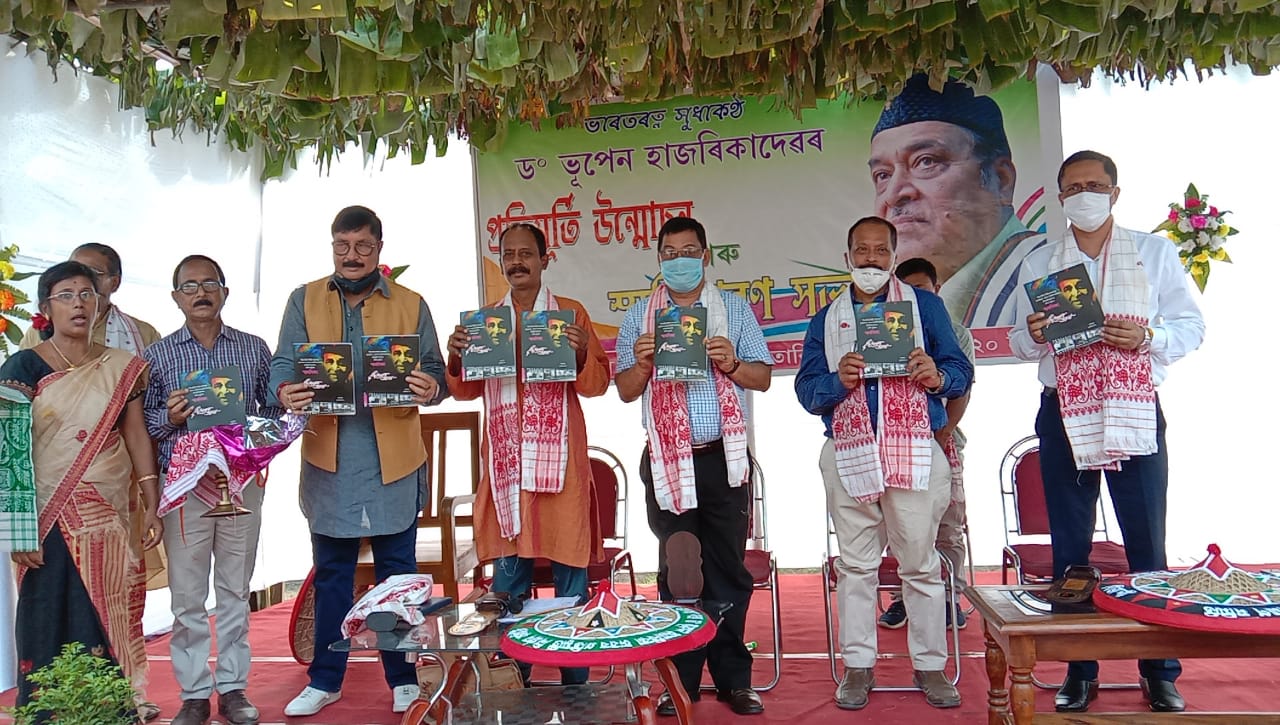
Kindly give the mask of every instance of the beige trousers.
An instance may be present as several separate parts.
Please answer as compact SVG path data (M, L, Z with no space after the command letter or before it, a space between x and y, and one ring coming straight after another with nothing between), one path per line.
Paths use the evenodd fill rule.
M170 650L175 677L180 687L182 699L208 699L215 689L219 694L246 688L250 664L250 650L248 638L250 580L254 570L261 523L263 487L254 482L245 487L243 504L252 514L220 518L201 518L211 508L190 494L184 505L164 517L164 541L168 559L168 572L174 621ZM209 613L206 609L211 571L216 597L214 610L218 654L215 671L211 672L208 661L212 648Z
M833 442L828 438L820 455L820 467L826 488L828 510L834 526L840 555L836 562L840 653L846 667L873 668L877 652L876 603L879 566L887 543L898 559L904 602L908 616L908 648L914 669L924 671L944 670L947 659L945 620L945 592L941 577L941 563L934 546L940 520L950 501L950 468L942 449L934 442L928 491L888 488L877 502L860 504L847 494L837 474Z

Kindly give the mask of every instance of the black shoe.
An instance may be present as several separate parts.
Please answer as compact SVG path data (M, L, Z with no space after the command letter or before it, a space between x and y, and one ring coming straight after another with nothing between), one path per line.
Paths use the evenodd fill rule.
M730 690L724 689L717 691L717 700L729 703L731 710L737 715L750 715L762 713L764 709L763 702L757 693L752 688L739 688Z
M1080 679L1068 676L1055 696L1055 711L1060 712L1086 712L1090 703L1098 697L1098 681Z
M668 692L663 692L659 697L656 706L657 715L667 717L678 715L677 714L676 708L673 700ZM698 697L691 697L692 702L698 702Z
M1185 710L1185 702L1173 682L1169 681L1143 677L1139 679L1144 698L1148 700L1150 709L1154 712L1181 712Z

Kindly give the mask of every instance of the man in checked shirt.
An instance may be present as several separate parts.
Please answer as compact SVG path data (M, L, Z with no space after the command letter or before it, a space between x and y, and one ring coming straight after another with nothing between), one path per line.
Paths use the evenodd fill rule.
M233 517L203 518L210 506L192 494L179 509L163 517L172 534L166 538L171 605L175 619L170 647L172 664L184 704L172 721L176 725L205 725L211 716L211 693L218 691L218 714L233 725L257 725L260 713L246 696L250 654L248 637L249 591L260 531L263 487L252 483L243 490L243 506L252 513ZM145 399L145 420L158 449L160 471L166 471L177 439L187 432L187 420L193 414L181 382L192 371L232 367L239 368L246 415L275 418L283 412L266 404L271 351L263 339L225 326L220 315L229 293L222 270L214 259L194 254L183 259L174 271L172 297L185 316L184 326L146 349L145 358L150 365L150 383ZM213 613L216 619L218 655L213 673L207 664L211 649L209 615L205 607L212 560L217 598Z

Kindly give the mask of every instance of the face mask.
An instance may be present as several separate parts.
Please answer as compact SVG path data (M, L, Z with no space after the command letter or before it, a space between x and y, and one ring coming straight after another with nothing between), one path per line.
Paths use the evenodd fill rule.
M851 270L851 278L854 284L864 293L871 294L880 290L888 283L890 276L889 271L873 267L862 267Z
M703 280L703 261L701 257L690 258L684 257L676 257L678 258L660 261L660 270L664 281L671 290L680 293L692 292Z
M353 280L348 279L338 274L333 275L333 281L338 288L345 293L355 295L362 294L368 290L377 282L381 272L375 267L375 269L363 277Z
M1064 213L1071 225L1084 232L1093 232L1100 228L1111 215L1111 199L1109 193L1095 192L1081 192L1065 199L1063 203Z

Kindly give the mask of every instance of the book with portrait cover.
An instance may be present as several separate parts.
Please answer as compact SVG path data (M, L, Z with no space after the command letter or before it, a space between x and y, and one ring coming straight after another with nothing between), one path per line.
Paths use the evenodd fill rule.
M577 355L571 345L566 331L568 326L575 323L575 314L573 310L521 311L522 376L525 383L550 382L564 382L576 380Z
M907 361L912 350L916 347L913 306L908 300L860 305L855 305L857 340L856 352L862 355L866 364L861 375L865 378L873 378L902 376L907 374Z
M706 346L706 333L707 311L705 307L667 307L658 310L655 315L654 332L654 360L656 379L670 381L691 381L707 379L709 374Z
M1044 329L1044 336L1051 346L1055 355L1095 343L1101 340L1104 321L1103 311L1092 282L1085 266L1081 263L1024 284L1034 311L1046 313L1048 324Z
M183 382L187 402L193 411L187 421L188 432L195 432L219 425L243 424L245 420L245 403L240 368L232 366L223 368L194 370L184 375Z
M353 370L353 346L349 343L309 343L295 343L295 372L299 382L304 382L314 394L312 401L304 408L304 413L320 415L354 415L356 411Z
M397 335L393 336L366 336L362 337L364 382L361 388L365 407L390 407L415 406L414 396L407 382L408 374L416 368L419 355L419 335Z
M462 380L469 381L516 376L517 358L513 321L511 308L504 306L464 312L460 314L460 324L467 331L469 342L462 355Z

